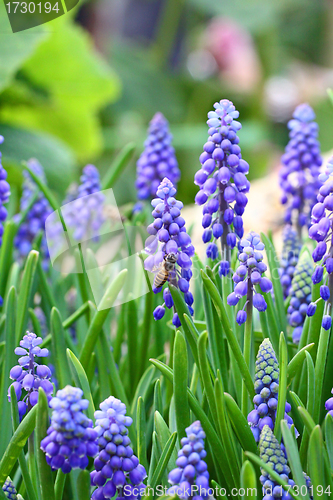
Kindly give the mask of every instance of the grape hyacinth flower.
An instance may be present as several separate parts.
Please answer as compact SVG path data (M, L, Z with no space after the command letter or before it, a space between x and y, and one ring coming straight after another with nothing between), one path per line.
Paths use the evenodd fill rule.
M208 244L206 251L207 257L215 261L220 257L217 244L219 239L221 248L221 261L219 267L220 276L228 274L230 269L231 251L237 244L237 239L241 239L244 233L242 216L248 200L245 194L249 192L250 184L246 177L249 170L249 165L242 157L237 132L241 129L241 125L236 119L239 115L232 102L225 99L214 104L215 111L209 112L207 123L209 127L208 133L209 137L203 148L204 150L200 157L201 168L195 175L194 182L200 189L195 198L195 202L199 205L203 205L203 212L202 225L204 229L202 238L204 243Z
M274 350L269 339L266 338L261 344L258 351L255 367L255 382L254 386L256 395L253 397L254 409L249 413L247 418L256 442L259 442L260 436L264 427L267 426L273 430L274 428L278 401L279 383L279 367ZM293 419L288 415L291 409L290 403L286 402L285 409L285 413L284 417L290 428L293 423Z
M96 425L95 430L98 437L97 441L99 449L98 454L94 461L95 470L91 474L91 485L97 486L92 495L92 500L103 500L112 498L117 494L119 499L129 497L133 500L140 498L144 491L145 487L143 481L146 476L145 468L140 464L138 459L133 453L131 446L131 442L128 436L128 428L132 423L132 419L126 415L126 406L119 400L111 396L100 404L100 410L95 412Z
M64 389L57 391L56 396L52 398L49 404L52 410L51 424L47 431L47 436L41 441L40 446L46 455L46 460L53 470L61 469L63 473L67 474L73 469L79 468L84 469L88 466L88 456L93 457L97 454L98 448L96 443L97 433L93 428L93 422L82 412L89 407L89 400L82 399L83 393L81 389L67 385Z
M261 433L259 446L260 458L269 466L284 480L289 484L291 488L295 485L293 480L289 478L290 470L287 464L287 460L284 451L268 425L264 425ZM272 500L275 498L280 498L283 500L292 500L290 493L282 488L262 467L261 472L260 480L263 486L263 491L265 495L262 500Z
M21 419L28 409L37 404L38 400L38 390L41 386L47 396L49 402L53 392L53 386L50 380L51 372L48 366L44 365L39 365L35 360L36 357L47 357L49 353L48 349L38 347L44 341L34 333L27 332L27 333L20 342L20 346L15 349L15 354L21 356L18 360L19 364L13 367L10 371L10 378L14 380L13 384L18 402L18 412ZM10 401L10 386L8 392L8 400Z
M206 453L204 446L204 440L206 436L202 428L200 421L194 421L186 430L186 437L181 439L182 448L178 453L178 457L176 461L177 468L173 469L169 474L168 481L172 485L167 494L172 495L176 494L181 499L191 499L202 500L209 497L208 491L209 487L209 475L206 462L204 460ZM198 487L195 497L191 494L194 486Z
M272 290L272 284L270 280L262 275L267 269L267 265L263 262L263 251L265 247L261 241L259 235L254 232L252 232L239 242L239 246L240 252L238 258L240 263L233 276L234 285L234 290L227 298L228 305L232 306L236 306L242 297L246 297L247 299L245 304L246 310L241 310L237 312L236 320L239 325L246 322L248 314L252 314L252 305L259 311L266 311L267 305L264 296L255 290L254 285L260 286L261 291L265 294Z
M32 249L33 243L37 235L45 230L45 222L47 218L52 212L52 208L42 192L38 191L38 187L27 171L23 171L24 179L22 195L20 202L20 214L16 214L14 220L19 221L22 213L27 210L36 192L38 192L37 197L28 212L23 223L19 227L14 243L21 261L25 258ZM26 163L32 171L41 179L43 183L47 183L42 165L35 159L31 159ZM48 249L44 233L41 243L41 251L43 258L43 265L46 270L48 266Z
M316 204L316 199L321 182L318 178L322 161L320 153L320 145L318 139L318 126L315 121L315 114L311 107L307 104L301 104L294 110L293 119L288 122L290 140L281 159L282 165L279 176L280 180L280 186L283 192L281 203L286 206L285 219L285 223L292 223L295 215L295 219L298 229L299 238L301 239L302 227L310 225L310 218L312 207Z
M304 252L301 256L295 270L293 279L291 284L290 301L288 309L288 323L294 328L292 336L294 344L299 343L302 333L304 323L310 302L311 302L311 295L312 285L311 276L313 272L313 264L307 252Z
M176 261L173 269L168 272L166 280L171 284L178 288L184 295L185 302L188 306L190 314L193 314L192 303L193 305L193 296L189 289L189 285L192 274L192 262L191 258L194 254L194 248L191 242L191 237L186 233L185 221L181 216L181 211L183 203L175 199L176 189L169 179L164 178L157 190L156 197L151 203L154 208L152 212L154 218L154 222L148 226L147 231L151 236L147 239L145 250L149 255L145 261L145 269L151 272L159 268L163 269L165 264L168 260L169 256L173 256ZM163 292L164 304L156 308L153 313L155 320L161 319L165 313L165 306L169 309L173 307L173 300L169 288L165 288ZM175 312L173 318L173 324L178 328L181 323L177 313ZM161 292L162 287L154 288L155 293Z
M333 397L330 397L325 403L325 408L328 413L333 417ZM331 392L333 395L333 388Z
M10 500L17 500L17 492L13 483L10 477L8 476L2 488L3 491L6 497Z
M92 239L98 241L100 234L100 229L105 222L105 218L103 212L105 196L101 191L100 175L98 170L94 165L88 164L83 169L80 179L81 183L78 187L77 193L74 200L64 205L62 209L65 222L68 228L73 230L73 238L78 241L85 239Z
M3 224L7 217L7 210L3 205L9 201L10 194L10 186L6 179L7 179L7 172L4 168L1 163L1 158L2 156L0 151L0 248L2 244L2 238L4 229ZM4 143L4 138L0 134L0 144Z
M326 301L332 302L333 292L333 231L332 233L333 225L333 156L326 166L324 174L320 174L319 178L323 183L320 189L317 197L318 203L312 208L312 224L309 230L309 236L318 243L312 255L314 262L318 263L313 274L312 279L314 284L320 283L323 279L324 273L326 269L327 275L320 291L321 298Z
M137 176L136 183L137 195L139 200L151 199L155 197L158 187L163 179L167 177L175 187L180 179L180 172L172 143L172 135L170 134L168 120L159 112L154 115L149 125L148 136L144 144L144 149L137 163Z
M280 279L283 290L284 299L286 299L291 292L291 284L295 271L299 256L301 246L298 237L297 233L290 224L286 224L283 231L283 245L281 258L279 272Z

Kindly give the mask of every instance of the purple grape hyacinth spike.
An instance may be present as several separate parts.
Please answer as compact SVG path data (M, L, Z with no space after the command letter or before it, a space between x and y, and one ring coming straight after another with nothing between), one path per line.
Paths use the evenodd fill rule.
M333 397L330 397L325 403L325 408L329 415L330 414L333 418ZM331 392L333 395L333 388Z
M313 272L313 266L311 258L306 251L304 252L299 259L295 270L293 279L291 284L290 299L288 310L288 322L294 329L292 334L293 342L298 344L302 335L303 327L307 312L311 301L312 285L311 276Z
M333 246L332 242L333 232L333 156L327 164L324 173L320 174L319 178L323 183L319 190L317 201L312 210L312 224L309 230L309 236L318 243L312 254L313 260L317 264L311 279L315 285L323 281L324 275L324 270L326 270L327 274L323 283L320 289L321 298L325 301L332 303L333 295ZM323 325L324 328L328 327L327 319Z
M159 112L154 115L149 125L148 136L144 144L144 149L137 163L137 174L136 183L137 195L139 200L151 199L155 197L157 189L161 181L166 177L176 186L180 178L180 172L172 143L172 135L170 134L168 120Z
M68 193L66 202L71 204L65 209L65 221L68 228L73 230L73 238L78 241L85 239L91 239L95 241L99 241L100 230L105 221L105 217L103 213L105 196L102 192L99 170L94 165L88 164L83 168L80 180L81 182L77 189L77 192Z
M263 261L263 251L265 247L257 233L252 232L239 242L239 257L238 255L239 264L233 276L234 286L234 290L227 298L228 305L232 306L236 306L243 296L247 298L244 307L248 308L248 303L252 308L252 304L259 312L266 310L267 306L264 295L256 291L255 286L260 286L260 289L263 294L269 293L272 289L272 284L270 280L262 275L267 270L267 266ZM248 314L243 310L239 310L237 314L236 321L240 324L245 323Z
M18 403L19 416L22 418L26 411L38 402L38 390L40 386L45 392L49 402L51 399L53 391L53 386L50 380L51 376L51 372L48 366L44 365L39 365L35 360L36 357L47 357L49 353L48 349L38 347L44 341L34 333L27 332L27 333L20 342L20 347L15 348L15 354L21 356L18 360L19 364L13 367L10 372L10 378L15 382L8 388L8 399L10 402L10 388L14 387Z
M139 498L144 494L145 486L143 482L147 475L144 467L140 464L138 459L133 453L130 439L128 435L128 428L132 423L132 419L126 415L126 406L120 400L111 396L100 404L100 410L95 412L97 440L99 450L94 462L94 469L91 473L91 485L97 486L92 495L92 500L103 500L111 498L117 494L118 498L129 497L133 500Z
M68 474L73 469L79 468L84 469L88 466L88 457L93 457L97 454L98 448L96 441L97 437L97 433L93 428L93 423L83 412L89 407L89 400L82 399L83 393L81 389L67 385L64 389L57 391L56 396L52 398L49 404L53 411L52 412L51 424L47 432L47 436L41 441L40 446L45 453L47 462L53 470L61 469L64 474Z
M270 426L264 425L261 433L259 446L260 458L269 466L284 480L289 484L291 488L295 485L294 481L289 478L290 471L284 451L271 430ZM264 499L267 500L276 498L280 498L284 500L292 500L290 493L286 491L267 473L265 469L261 468L261 473L260 480L263 486Z
M23 189L20 204L20 214L15 215L14 220L19 221L22 213L27 209L32 200L36 192L38 193L36 199L29 210L24 221L19 228L14 243L18 253L20 262L27 256L32 249L34 240L39 233L43 232L41 244L41 253L43 257L43 265L46 270L49 264L48 259L49 255L45 236L44 232L45 228L45 222L47 218L53 211L48 201L40 190L27 171L23 171L24 178ZM46 183L45 173L41 164L35 159L30 159L27 163L29 167L37 176L41 178L42 182Z
M279 271L279 275L281 283L283 290L284 299L286 299L291 292L291 286L292 280L294 276L295 270L298 260L301 247L298 237L297 233L290 224L286 224L283 231L283 246L282 251Z
M157 189L156 196L152 201L154 222L148 226L147 230L150 235L146 241L146 245L145 250L149 255L144 263L146 270L152 272L156 271L154 283L154 292L157 293L161 291L164 283L159 280L160 272L165 276L165 281L177 287L183 294L190 313L193 316L193 296L189 289L190 280L192 276L192 258L194 254L194 248L191 242L191 238L186 231L185 221L181 216L181 211L183 203L175 199L176 189L170 179L164 178ZM172 308L174 304L169 288L165 288L163 292L164 304L156 307L153 314L156 321L160 319L165 315L165 307ZM177 328L181 323L177 313L174 311L173 323ZM169 271L164 273L167 265Z
M269 339L264 339L259 348L256 360L255 369L255 382L254 386L256 395L253 397L254 409L248 415L248 421L255 439L258 444L260 435L265 425L273 430L274 428L278 401L279 381L279 368L276 356L273 348ZM286 402L284 417L290 428L293 423L293 419L288 415L291 409L290 403Z
M246 194L249 190L250 184L246 176L249 170L249 165L242 157L237 132L241 129L241 125L237 120L239 113L231 101L225 99L214 104L215 110L208 113L207 123L209 127L208 133L209 137L203 148L204 150L200 157L201 168L195 175L194 182L200 189L195 198L195 202L199 205L203 205L203 212L202 225L204 229L202 239L208 245L206 251L207 257L213 260L219 259L218 242L220 242L221 252L221 260L219 268L220 276L228 274L230 270L231 250L236 246L237 240L242 238L244 233L242 216L248 201Z
M286 206L285 217L285 222L288 223L296 222L299 236L301 237L302 227L310 225L310 217L312 208L315 204L318 191L322 183L318 178L322 161L320 150L320 145L318 139L318 124L314 121L315 115L311 107L307 104L301 104L295 109L292 120L288 122L289 134L289 142L281 159L282 165L279 175L279 181L283 194L281 199L281 203Z
M8 476L4 483L2 487L2 489L7 499L8 498L10 500L17 500L17 492L15 488L14 484L9 476Z
M10 194L10 186L6 179L7 179L7 172L2 165L1 160L2 155L0 151L0 248L2 244L2 239L4 228L3 230L3 225L7 217L7 211L4 206L9 200ZM4 138L0 134L0 144L4 143Z
M186 437L181 439L182 448L178 453L178 457L176 461L176 468L169 473L168 480L172 486L168 491L168 495L176 495L181 499L190 499L203 500L209 497L208 491L209 489L209 474L207 469L207 465L205 461L206 453L204 445L205 434L202 428L200 421L194 421L186 430Z

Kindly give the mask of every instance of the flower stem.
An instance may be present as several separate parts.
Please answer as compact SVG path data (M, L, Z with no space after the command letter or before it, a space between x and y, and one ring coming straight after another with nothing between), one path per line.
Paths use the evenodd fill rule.
M60 468L57 473L55 484L55 500L61 500L63 495L64 486L65 484L66 476L62 471Z
M244 337L244 348L243 352L245 361L250 368L251 349L252 339L252 320L253 298L253 290L251 281L250 276L250 272L249 270L248 284L246 309L247 317L245 324ZM243 380L242 389L242 411L245 417L247 416L248 410L248 400L249 402L248 393L244 382Z

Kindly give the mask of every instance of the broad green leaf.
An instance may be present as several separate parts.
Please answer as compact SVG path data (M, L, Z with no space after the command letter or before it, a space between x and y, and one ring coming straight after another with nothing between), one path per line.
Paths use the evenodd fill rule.
M52 343L53 349L55 356L55 361L57 369L57 376L60 383L60 387L64 387L69 384L71 384L71 379L72 379L69 366L68 361L66 354L66 347L65 334L62 323L61 317L57 308L53 308L51 312L51 327Z
M10 442L5 451L0 462L0 487L2 487L7 477L11 472L17 461L20 453L24 447L28 438L31 434L35 427L37 408L38 405L35 405L29 412L22 421L18 427L10 441Z
M251 399L254 397L254 389L252 379L236 338L234 333L231 328L227 314L221 297L217 289L214 284L202 270L201 274L204 285L209 293L216 308L223 326L224 332L227 338L230 347L234 355L238 367L241 373L248 392Z
M48 37L48 33L43 27L33 28L26 32L26 31L13 34L6 12L6 8L4 4L1 4L0 9L0 29L1 33L0 42L1 57L0 72L0 89L1 91L10 85L11 81L21 66L33 53L41 42Z
M85 399L89 400L89 405L87 411L88 415L91 420L94 420L94 412L95 410L92 395L90 389L90 387L86 373L80 362L70 349L67 349L66 353L71 371L72 371L73 377L76 383L82 389Z
M241 471L240 484L242 489L243 487L247 494L247 499L250 498L256 500L257 498L257 479L255 470L251 463L247 459L243 464Z
M83 367L87 368L90 356L93 350L98 336L102 328L110 309L112 306L125 282L127 274L127 270L123 269L111 283L107 289L90 324L84 343L81 349L80 357L80 361Z
M36 439L38 444L37 449L37 454L38 474L42 496L42 500L55 500L54 488L53 483L51 467L46 463L45 453L40 448L39 443L46 437L49 424L48 407L48 403L46 395L42 388L39 388L38 395L37 413L36 420Z
M291 428L290 430L287 423L285 420L282 420L281 425L281 429L283 438L283 442L286 449L289 464L292 471L294 482L299 486L300 490L299 496L304 499L309 500L309 496L307 492L305 495L306 485L301 464L295 439L292 434Z
M185 435L185 429L190 425L190 416L187 396L188 374L188 356L185 338L181 332L177 330L174 345L173 370L174 370L173 385L173 389L177 430L179 442Z
M22 70L32 86L46 90L45 99L36 102L35 106L22 104L14 106L8 104L2 108L1 116L6 123L36 130L40 130L57 137L74 150L80 160L96 155L102 149L102 140L100 127L96 116L99 109L107 103L112 101L118 96L120 88L119 81L108 65L103 60L93 48L88 34L76 24L61 19L53 21L57 28L37 48L33 55L25 63ZM66 75L66 78L59 78L59 75Z
M167 467L173 451L174 449L177 437L177 433L173 433L170 437L165 446L163 450L160 458L157 464L155 469L149 486L155 488L159 483Z
M20 288L18 295L17 307L16 336L16 343L20 343L19 342L24 334L28 317L28 307L32 296L32 292L35 275L39 253L32 249L28 255L24 269L23 275Z
M275 436L279 442L281 439L281 422L284 418L285 412L285 406L287 394L287 371L288 355L286 341L282 331L280 336L279 355L279 393L277 410L274 431Z

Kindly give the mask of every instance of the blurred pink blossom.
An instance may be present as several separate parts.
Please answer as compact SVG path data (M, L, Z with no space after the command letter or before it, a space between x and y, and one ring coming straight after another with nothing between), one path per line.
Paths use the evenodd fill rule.
M262 74L260 61L252 37L243 27L232 20L224 17L220 17L212 20L205 31L204 38L204 44L214 57L216 61L220 75L224 82L241 92L251 92L261 79Z

